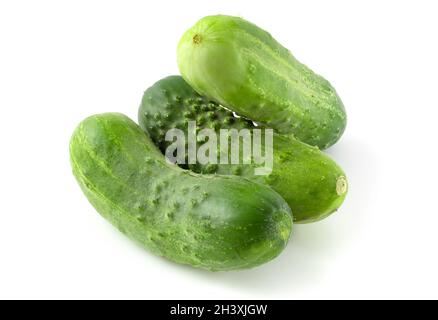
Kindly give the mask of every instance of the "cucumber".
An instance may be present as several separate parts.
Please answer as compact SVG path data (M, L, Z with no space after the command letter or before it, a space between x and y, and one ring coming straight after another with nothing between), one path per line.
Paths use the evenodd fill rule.
M292 209L295 223L315 222L326 217L337 209L343 202L347 192L347 182L344 172L333 160L316 148L305 144L286 134L274 134L273 141L273 165L272 172L268 175L255 175L255 168L259 166L254 163L250 165L212 164L203 165L198 163L182 166L198 173L209 174L216 173L222 175L239 175L259 183L269 185L283 197ZM204 128L215 129L216 133L221 129L255 129L254 123L244 118L235 118L232 113L205 97L198 94L179 76L170 76L157 82L145 91L139 111L139 123L163 153L172 142L164 140L167 131L174 128L181 129L187 134L188 126L188 121L195 121L199 127L198 131ZM218 144L218 154L223 152ZM197 144L198 150L202 143ZM262 151L264 146L262 137Z
M178 46L178 64L182 76L197 92L214 100L226 107L254 121L262 123L282 133L292 133L302 142L325 149L337 142L346 128L346 115L343 103L329 82L295 59L293 55L269 34L255 25L241 18L221 15L204 17L184 34Z
M75 131L71 140L70 150L73 172L86 196L99 213L122 232L154 253L167 258L175 262L215 271L241 269L257 266L277 257L287 244L292 229L292 217L290 209L281 197L271 189L239 177L227 176L201 176L167 163L163 155L138 125L124 115L112 113L91 116L83 121Z

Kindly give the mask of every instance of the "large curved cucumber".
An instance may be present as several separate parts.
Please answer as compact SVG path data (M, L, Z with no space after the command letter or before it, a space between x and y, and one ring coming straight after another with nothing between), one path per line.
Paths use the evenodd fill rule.
M234 111L253 120L264 124L283 133L292 133L300 140L308 144L324 149L332 145L341 137L346 125L346 114L341 100L329 82L295 59L291 53L274 39L270 34L241 18L221 15L204 17L184 34L178 46L178 63L182 76L200 94L207 96Z
M290 135L274 134L273 141L273 165L272 172L267 175L255 175L255 168L261 166L253 162L251 165L237 164L221 164L217 165L196 163L184 167L199 173L215 173L223 175L238 175L270 186L284 198L292 209L294 217L296 223L307 223L323 219L338 208L343 202L347 192L347 182L343 170L331 159L319 150L296 140ZM163 153L172 142L165 140L165 135L168 130L176 128L183 130L187 135L188 121L196 121L199 130L205 128L212 128L218 133L220 129L252 129L256 128L252 122L242 118L235 118L231 112L221 107L216 103L198 94L179 76L170 76L158 82L145 91L139 111L139 123ZM219 144L217 155L223 152ZM264 150L264 138L260 141ZM197 144L198 150L202 142Z
M281 197L269 188L239 177L227 176L201 176L167 163L164 157L141 128L128 118L120 114L108 113L87 118L78 127L71 138L70 150L73 172L86 196L99 213L129 237L135 240L156 254L177 262L211 270L229 270L254 267L273 259L283 250L290 236L292 221L290 209Z

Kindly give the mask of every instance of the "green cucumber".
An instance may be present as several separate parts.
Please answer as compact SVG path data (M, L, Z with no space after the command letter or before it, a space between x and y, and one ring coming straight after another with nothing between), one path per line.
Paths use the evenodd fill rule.
M268 175L255 175L256 164L246 165L219 164L219 165L198 163L184 166L198 173L210 174L215 173L222 175L239 175L254 181L265 184L270 186L284 198L291 208L296 223L305 223L318 221L326 217L337 209L343 202L347 192L347 182L344 172L332 159L316 148L305 144L286 134L274 134L273 143L273 171ZM170 76L159 81L147 90L144 94L139 111L139 123L163 153L172 142L164 140L167 131L174 128L183 130L187 135L187 127L188 121L195 121L199 127L198 131L203 128L212 128L217 132L221 129L252 129L256 128L252 122L242 118L235 118L231 112L221 107L216 103L198 94L179 76ZM222 152L218 145L218 155ZM262 145L265 139L261 139ZM198 148L203 144L199 143Z
M346 113L342 102L334 89L329 82L295 59L293 55L269 34L255 25L241 18L221 15L204 17L184 34L178 46L178 64L182 76L197 92L214 100L226 107L254 121L262 123L282 133L291 133L302 142L325 149L337 142L346 128Z
M225 176L201 176L167 163L163 155L138 125L124 115L111 113L88 117L76 129L71 140L70 150L73 172L86 196L99 213L125 234L156 254L176 262L215 271L248 268L260 265L276 257L287 244L292 229L292 217L290 209L281 197L271 189L239 177Z

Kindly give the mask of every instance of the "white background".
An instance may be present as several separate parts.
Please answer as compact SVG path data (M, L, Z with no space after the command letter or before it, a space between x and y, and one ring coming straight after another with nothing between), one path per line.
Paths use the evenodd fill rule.
M281 299L304 298L438 298L437 121L438 97L438 6L435 1L243 1L230 0L206 1L108 1L16 1L0 1L0 153L0 298L138 298L153 299L206 298ZM128 240L98 215L82 194L71 173L68 150L69 138L76 125L90 114L112 111L122 112L135 119L143 91L162 77L178 72L176 64L176 45L183 32L203 16L217 13L240 15L269 31L300 60L331 81L344 101L349 117L348 127L341 141L328 151L344 168L350 180L350 191L345 203L338 213L320 223L296 226L289 246L281 256L272 262L253 270L227 273L211 273L173 264L150 254Z

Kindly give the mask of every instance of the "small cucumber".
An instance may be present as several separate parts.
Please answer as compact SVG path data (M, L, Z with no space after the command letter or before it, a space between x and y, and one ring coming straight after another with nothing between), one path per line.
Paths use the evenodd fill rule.
M268 33L255 25L241 18L221 15L204 17L184 34L178 46L178 64L182 76L197 92L214 100L234 111L254 121L259 122L282 133L290 133L303 142L324 149L334 144L343 134L346 124L346 115L343 104L336 92L329 82L295 59L293 55Z
M344 172L333 160L316 148L305 144L297 140L290 135L280 134L274 134L273 143L273 169L269 175L255 175L254 169L261 166L253 163L249 165L220 164L218 165L197 163L183 167L199 173L215 173L223 175L239 175L254 181L268 185L280 194L287 202L291 208L296 223L305 223L318 221L326 217L337 209L343 202L347 192L347 182ZM159 81L147 90L144 94L139 111L139 123L163 153L172 142L166 141L165 136L167 131L174 128L181 129L187 134L187 121L195 121L199 127L198 131L204 128L215 129L216 133L221 129L252 129L256 128L252 122L242 118L237 118L229 111L221 107L216 103L198 94L179 76L170 76ZM222 152L219 144L217 155ZM202 143L197 143L198 150ZM265 140L261 138L262 145Z
M292 217L290 209L281 197L269 188L239 177L227 176L201 176L167 163L164 157L138 125L124 115L109 113L86 118L76 129L71 140L70 150L73 172L86 196L99 213L125 234L156 254L176 262L210 270L231 270L258 266L276 257L287 244L292 229Z

